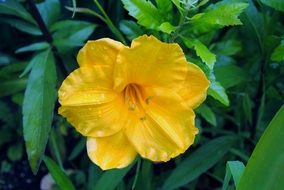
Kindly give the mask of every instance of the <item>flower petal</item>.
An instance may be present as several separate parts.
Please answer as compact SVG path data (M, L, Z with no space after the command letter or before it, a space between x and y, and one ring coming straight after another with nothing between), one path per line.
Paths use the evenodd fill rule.
M102 137L111 135L118 132L118 131L125 126L126 116L127 110L126 110L124 102L122 98L118 96L118 97L111 102L100 104L89 105L77 106L61 106L58 113L67 118L68 122L70 122L76 129L79 132L84 136L97 137Z
M98 40L92 41L88 41L85 45L79 52L77 56L77 60L80 66L87 65L95 65L93 64L100 65L110 65L112 66L116 61L117 55L120 50L125 46L121 43L108 38L103 38Z
M112 101L117 95L112 89L113 84L112 75L112 69L110 66L106 66L94 65L95 66L82 67L74 71L65 79L60 88L58 92L59 100L60 104L64 106L71 106L91 104L96 104L108 102Z
M137 154L135 150L129 142L123 133L124 132L119 132L111 136L99 138L93 138L89 137L87 140L87 150L89 158L97 165L101 167L104 170L116 168L122 168L127 166L132 163L135 158Z
M194 125L194 120L195 116L193 111L183 102L182 98L173 92L163 89L157 89L149 88L145 90L151 99L147 101L148 107L144 108L145 112L145 116L141 118L136 117L135 113L129 116L128 123L124 129L127 136L130 141L141 156L154 161L166 161L184 152L194 141L195 136L198 132L197 128Z
M178 93L186 102L190 107L195 108L199 106L206 98L206 92L210 84L210 83L206 76L200 68L195 65L190 63L188 67L188 70L184 84L180 90L179 89Z
M127 108L125 106L123 98L112 90L112 67L107 65L106 66L100 65L95 65L91 66L84 66L71 73L65 80L59 90L59 102L63 106L59 108L59 114L67 118L67 119L82 135L95 137L108 136L113 134L120 130L124 125L126 117L125 112L127 112Z
M132 43L130 48L125 48L121 50L117 58L117 63L114 68L114 88L119 91L123 90L127 84L132 83L144 86L161 86L169 88L177 88L178 85L182 84L182 82L185 78L187 71L187 62L184 55L182 50L178 44L172 44L164 43L152 36L148 36L144 35L135 39Z

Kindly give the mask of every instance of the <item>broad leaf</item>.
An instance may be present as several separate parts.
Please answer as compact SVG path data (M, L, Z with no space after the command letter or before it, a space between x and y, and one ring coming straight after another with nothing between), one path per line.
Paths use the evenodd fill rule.
M284 11L284 1L282 0L261 0L261 2L268 6L269 6L275 9L280 11Z
M43 52L36 55L32 60L34 62L32 70L29 76L27 87L25 93L23 105L23 118L24 138L25 140L27 153L30 165L34 173L37 173L38 168L41 161L43 153L44 153L50 130L53 116L53 111L56 98L56 91L55 87L56 83L56 78L55 61L53 56L51 50L47 50Z
M284 59L284 40L282 40L281 44L275 48L275 49L272 54L271 59L274 61L283 61Z
M69 178L68 177L52 159L46 156L45 155L44 159L43 159L45 164L49 171L52 176L52 177L61 190L74 190L76 189Z
M283 144L284 134L284 130L283 126L284 122L284 107L283 105L276 114L261 137L256 146L249 160L243 175L242 176L239 184L237 190L257 189L258 190L270 190L272 189L277 190L281 190L284 186L283 174L284 168L284 148Z
M229 26L238 25L242 24L242 23L238 17L244 10L248 5L247 3L244 3L231 0L232 1L228 0L229 1L222 1L215 4L213 4L206 9L204 13L199 13L193 16L190 20L187 31L188 33L192 32L196 34L200 34L209 32L213 30L219 29L225 26Z
M234 137L230 137L226 136L227 137L220 137L209 142L201 147L191 154L177 166L166 180L162 188L163 190L167 190L176 189L192 181L205 172L217 163L227 152L236 140Z
M231 64L229 65L224 65L215 67L214 72L215 70L215 74L217 81L219 81L223 87L227 89L228 88L235 86L247 80L248 74L242 69L236 65Z
M123 3L126 10L128 10L129 14L135 18L136 18L139 24L146 27L146 28L153 29L158 29L159 26L163 23L163 19L158 10L151 2L152 1L142 0L122 0Z
M203 43L198 40L194 40L193 42L194 48L196 52L196 53L208 67L212 70L214 66L214 64L216 61L216 55L211 52Z

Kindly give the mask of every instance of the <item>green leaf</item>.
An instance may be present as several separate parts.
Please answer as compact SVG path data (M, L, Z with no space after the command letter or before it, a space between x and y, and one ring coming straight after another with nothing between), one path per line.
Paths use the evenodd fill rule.
M233 177L236 188L240 180L241 176L243 173L245 169L245 167L243 163L239 161L228 161L226 167L226 172L223 184L222 190L226 190L229 184L229 182L232 175Z
M226 136L224 137L220 137L210 141L206 144L202 146L194 152L187 157L186 159L179 163L179 164L172 172L165 182L162 189L167 190L176 189L192 181L212 167L225 155L233 144L237 138Z
M0 1L0 14L4 14L16 16L21 18L25 20L30 22L31 23L36 24L35 20L33 18L30 14L18 1L14 0L6 0L4 1Z
M220 54L230 56L234 55L241 51L241 42L235 39L227 39L223 41L216 44L216 46L214 48L214 52L217 52L215 53Z
M58 48L60 52L65 52L73 48L78 46L82 46L85 40L87 40L89 37L93 32L97 26L97 25L87 22L83 21L67 20L63 20L65 21L60 21L51 26L51 31L55 33L53 35L54 41L54 45Z
M42 34L42 33L38 27L32 24L16 19L6 18L4 19L0 19L0 21L6 23L15 28L23 32L37 36L43 35Z
M8 80L1 80L0 85L0 97L7 96L17 93L25 89L27 81L26 79L10 79Z
M165 22L161 24L158 28L159 30L168 34L170 34L175 31L175 27L168 22Z
M243 24L244 34L246 34L244 37L245 40L248 41L250 46L253 45L252 47L256 45L257 43L259 51L260 52L253 52L259 54L259 56L262 56L264 48L264 36L266 36L266 27L262 27L265 25L264 18L264 16L260 13L254 4L255 3L251 0L248 0L249 4L248 8L246 9L242 20L243 20L244 26Z
M231 0L226 0L228 1L222 1L215 4L210 5L205 11L204 13L199 13L195 15L191 18L189 23L187 33L192 32L196 34L200 34L209 32L213 30L219 29L225 26L241 25L242 23L239 19L238 17L244 10L248 5L247 3L244 3Z
M182 1L178 0L171 0L173 4L177 7L179 11L183 11L184 9L181 7L180 2Z
M27 46L22 47L16 50L16 53L19 53L31 51L37 51L47 49L49 46L50 45L46 42L36 42L38 43L31 44Z
M68 160L72 160L74 159L78 156L79 156L81 152L85 149L86 145L86 140L82 138L76 145L73 149L69 157L68 156Z
M275 9L279 11L284 11L284 1L282 0L261 0L262 3Z
M60 4L58 0L46 0L36 5L38 9L43 20L47 26L51 26L55 21L57 21L60 15Z
M48 169L54 180L61 190L74 190L76 189L69 178L68 177L53 160L46 156L45 155L43 159L45 164Z
M277 190L281 190L284 186L283 174L284 168L284 148L283 144L284 134L284 130L283 126L284 120L284 106L282 106L271 121L258 142L249 160L243 175L242 176L239 184L237 190L257 189L258 190L268 190L272 189Z
M213 73L211 71L209 78L211 83L208 91L208 95L212 96L215 99L222 103L223 105L228 106L229 106L229 100L225 90L223 86L218 82L217 82L215 77Z
M214 126L217 126L217 123L215 114L212 110L211 108L204 104L203 104L197 108L196 111L198 113L208 122Z
M283 61L284 59L284 40L282 40L280 45L276 47L272 54L271 59L274 61Z
M138 20L138 24L139 24L146 27L147 28L151 29L155 29L157 30L159 26L163 23L163 19L158 10L151 2L152 1L142 0L122 0L125 9L128 10L129 14Z
M109 170L104 172L96 184L94 189L97 190L112 190L116 188L116 186L120 183L123 178L132 167L133 167L134 163L129 166L125 168L121 169L115 169Z
M172 2L169 0L156 0L157 7L160 14L164 19L170 22L172 21L173 13L173 9Z
M220 82L223 87L227 89L228 88L235 86L247 80L248 74L241 68L236 65L231 64L229 65L224 65L215 67L214 71L215 71L216 80Z
M46 145L48 138L51 126L53 115L53 111L56 98L56 76L55 61L52 53L50 49L36 55L32 60L34 63L32 70L29 76L27 87L25 93L23 105L23 129L26 146L27 153L30 165L33 172L37 173Z
M212 70L214 66L214 64L216 61L216 55L211 52L203 43L198 40L194 40L193 42L194 48L196 52L196 53L208 67Z
M132 40L138 37L139 36L143 35L144 32L143 31L141 28L136 22L128 20L123 20L119 23L119 27L122 32L127 38L127 39Z

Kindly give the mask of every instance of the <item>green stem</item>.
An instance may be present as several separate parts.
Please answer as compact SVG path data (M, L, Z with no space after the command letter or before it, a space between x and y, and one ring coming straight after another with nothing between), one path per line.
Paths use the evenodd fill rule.
M173 34L171 40L173 43L179 35L179 33L182 29L182 28L186 21L186 18L189 12L189 8L186 8L185 12L182 14L181 12L180 15L181 13L179 23L176 30Z
M126 44L126 40L125 39L119 30L118 30L109 17L106 13L103 8L98 1L99 0L94 0L94 1L98 8L100 10L104 17L106 23L110 29L115 35L119 40L125 44Z

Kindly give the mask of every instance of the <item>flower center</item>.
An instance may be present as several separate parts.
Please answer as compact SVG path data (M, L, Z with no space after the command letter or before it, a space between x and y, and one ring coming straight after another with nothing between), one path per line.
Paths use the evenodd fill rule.
M142 87L136 84L132 83L131 83L127 85L123 91L124 101L128 108L129 112L135 113L138 116L142 119L145 117L145 112L147 108L147 106L150 102L151 101L151 97L147 97Z

